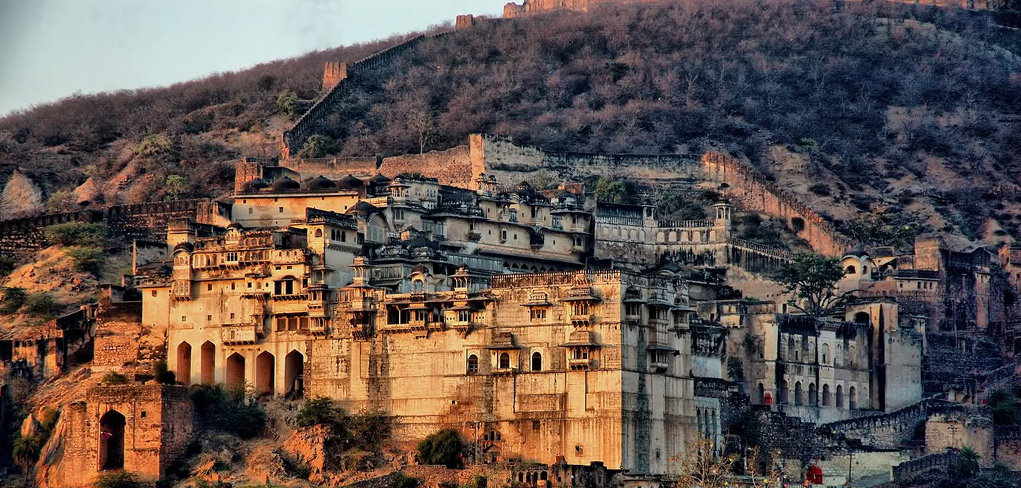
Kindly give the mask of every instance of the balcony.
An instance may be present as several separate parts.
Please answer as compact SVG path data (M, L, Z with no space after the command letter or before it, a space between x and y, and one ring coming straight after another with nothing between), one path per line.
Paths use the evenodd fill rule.
M309 295L306 293L298 293L296 294L282 294L272 295L271 299L275 301L289 301L308 300Z
M576 314L571 316L571 323L577 326L580 325L591 325L593 322L593 316L589 314Z
M223 344L253 344L257 343L260 336L262 335L257 324L233 324L229 325L224 325L221 329L221 340Z
M347 302L349 312L375 312L377 309L375 299L370 297L364 297L366 298L356 299Z
M664 373L668 371L669 367L669 363L665 362L662 360L656 359L658 360L651 360L649 366L651 371L655 373Z
M327 333L326 320L311 320L309 326L308 332L314 335L324 335Z
M570 358L567 360L569 369L574 370L589 370L594 369L594 360L590 358Z

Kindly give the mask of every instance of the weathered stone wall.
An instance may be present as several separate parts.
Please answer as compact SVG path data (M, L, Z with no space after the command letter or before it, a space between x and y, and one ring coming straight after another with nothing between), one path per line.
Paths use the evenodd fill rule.
M969 447L979 455L979 461L981 465L987 467L992 466L996 459L994 455L993 424L990 410L980 408L956 408L948 411L935 412L930 415L925 424L925 453L930 454L936 454L944 452L949 448L958 449Z
M378 172L388 177L393 178L403 173L416 173L437 179L440 184L468 188L474 186L473 172L470 167L471 161L469 154L469 147L464 145L445 150L432 151L422 154L413 154L384 158Z
M945 403L934 399L927 399L915 404L890 413L863 417L825 424L821 428L836 434L842 434L849 438L860 440L865 446L876 449L898 449L913 438L919 425L924 424L930 409L938 408Z
M115 412L123 416L123 468L145 481L157 480L163 477L174 460L183 455L193 433L193 411L187 388L182 386L151 383L103 386L94 386L87 391L86 400L73 403L64 408L54 434L43 449L36 480L39 486L70 488L90 486L95 477L101 472L102 440L105 436L101 423L108 413Z
M760 212L780 219L800 237L806 240L816 252L828 256L841 257L851 248L850 241L839 233L817 213L795 197L775 184L767 180L753 168L728 155L709 151L702 158L704 177L729 185L723 193L745 209Z
M112 206L102 210L88 210L68 213L50 214L34 217L0 221L0 253L21 253L34 251L50 245L45 238L43 230L48 226L71 222L101 222L106 224L109 237L128 240L133 239L161 240L165 238L167 224L171 219L184 217L194 219L200 205L207 204L210 200L202 199Z

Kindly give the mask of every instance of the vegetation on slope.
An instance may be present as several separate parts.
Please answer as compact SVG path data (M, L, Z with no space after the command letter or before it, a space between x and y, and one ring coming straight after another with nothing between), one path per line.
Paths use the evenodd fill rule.
M835 218L852 220L859 211L884 213L886 226L918 226L980 238L1018 236L1018 169L1021 165L1021 133L1016 124L1021 111L1021 66L1015 33L997 26L983 13L895 4L772 0L707 1L607 8L588 15L568 12L511 21L486 22L422 44L387 75L369 79L352 91L319 140L326 153L348 156L416 152L461 144L469 132L490 132L549 149L615 153L676 153L721 147L749 159L773 177L791 179L788 187ZM147 179L145 191L130 192L127 199L168 198L168 176L189 174L186 186L178 179L171 196L208 194L229 185L229 166L211 164L242 153L272 154L277 136L299 102L315 96L324 59L352 59L380 46L323 53L161 90L79 98L0 120L0 152L36 176L51 173L62 186L75 185L94 173L111 177L134 163L134 174ZM891 233L889 228L867 229L865 235Z

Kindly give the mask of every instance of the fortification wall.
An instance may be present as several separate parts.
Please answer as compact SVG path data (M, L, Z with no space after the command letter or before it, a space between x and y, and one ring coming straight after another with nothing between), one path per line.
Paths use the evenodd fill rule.
M723 194L745 209L760 212L783 220L795 234L806 240L815 251L826 256L841 257L850 249L851 243L818 214L794 196L767 180L753 168L727 155L714 152L709 152L702 156L702 166L705 178L728 185Z
M290 130L285 131L282 137L282 157L286 159L297 154L311 135L315 133L330 114L335 112L342 98L347 94L354 83L358 83L359 77L372 70L389 66L400 56L430 37L438 37L448 33L445 32L429 36L419 35L348 65L328 65L324 76L323 89L332 84L334 85L316 100L307 112L302 115Z
M701 169L697 161L687 156L673 155L610 155L564 152L548 152L536 147L519 145L499 136L474 134L470 138L470 145L473 162L473 169L484 168L485 172L496 177L499 185L512 186L530 177L534 172L542 170L548 171L565 180L578 179L594 176L625 177L655 184L679 180L698 180L701 176Z
M339 179L349 175L364 178L368 178L374 176L382 162L380 157L352 157L350 158L295 158L284 161L282 165L300 174L303 181L320 175L332 179Z
M595 7L602 5L616 4L620 5L624 4L645 3L661 3L667 0L524 0L520 5L512 2L505 5L504 10L504 18L510 18L519 17L524 15L537 14L560 10L570 10L586 12Z
M101 222L107 225L108 236L115 239L137 239L164 240L168 222L175 218L195 218L198 207L209 204L207 199L177 201L113 206L103 210L90 210L66 213L50 214L34 217L0 221L0 253L16 254L35 251L49 245L43 231L48 226L72 222Z
M469 147L464 145L445 150L432 151L422 154L413 154L384 158L379 168L379 173L391 178L403 173L416 173L437 179L440 184L475 188L475 173L471 168L471 159L469 153Z
M930 410L943 406L945 402L941 402L931 398L893 412L885 414L867 416L825 424L820 428L838 434L843 434L847 437L860 440L866 446L876 449L898 449L904 444L912 439L918 426L925 423Z

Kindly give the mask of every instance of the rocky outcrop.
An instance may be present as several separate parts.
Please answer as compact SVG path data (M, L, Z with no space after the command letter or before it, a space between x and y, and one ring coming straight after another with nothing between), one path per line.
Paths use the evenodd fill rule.
M325 482L324 472L326 465L325 439L329 434L328 428L319 425L295 431L284 443L284 451L295 457L297 461L307 465L310 469L309 481L320 483Z

